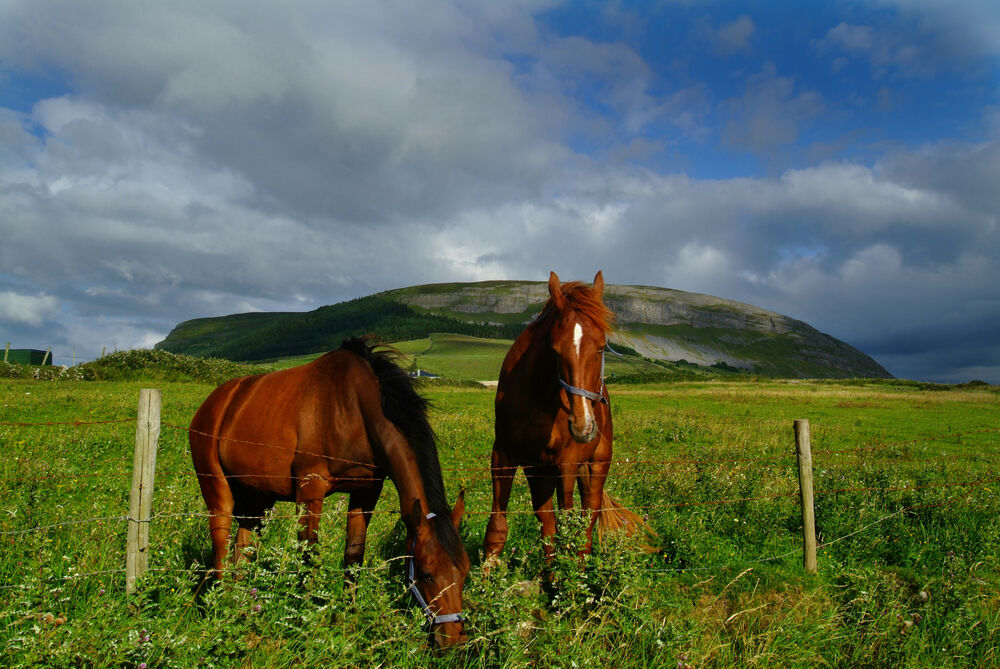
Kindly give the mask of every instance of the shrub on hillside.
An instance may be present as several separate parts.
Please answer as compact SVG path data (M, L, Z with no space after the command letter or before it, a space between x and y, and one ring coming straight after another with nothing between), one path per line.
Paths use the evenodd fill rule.
M211 383L221 383L230 379L270 371L271 367L241 363L215 358L198 358L193 356L174 354L159 350L140 349L136 350L114 352L99 359L73 367L24 365L0 362L0 377L42 380L64 380L83 381L106 380L116 381L148 379L168 381L191 381Z
M47 365L43 366L27 365L15 363L0 362L0 378L13 378L43 380L85 380L85 374L77 367L71 367Z
M269 367L235 362L217 358L202 358L152 349L138 349L127 351L118 351L88 363L79 366L88 380L122 380L153 379L169 381L199 381L213 383L220 383L230 379L270 371Z

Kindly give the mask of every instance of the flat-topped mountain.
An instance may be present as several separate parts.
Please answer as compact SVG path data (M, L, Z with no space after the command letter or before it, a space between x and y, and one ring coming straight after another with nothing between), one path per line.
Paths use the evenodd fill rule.
M420 338L434 332L449 332L492 338L514 338L542 307L548 297L546 282L490 281L415 286L386 292L301 313L255 313L198 319L179 324L157 347L174 352L242 360L255 360L313 353L335 348L344 337L372 332L388 342ZM892 378L884 368L866 354L798 320L754 306L713 296L655 287L608 284L603 299L617 317L611 341L652 359L738 369L766 376L797 378Z

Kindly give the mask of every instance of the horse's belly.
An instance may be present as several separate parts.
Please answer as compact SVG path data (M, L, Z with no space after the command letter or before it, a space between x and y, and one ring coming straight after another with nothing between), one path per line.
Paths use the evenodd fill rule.
M292 458L254 448L220 447L220 460L227 477L232 482L242 487L284 498L288 497L292 494L291 467Z

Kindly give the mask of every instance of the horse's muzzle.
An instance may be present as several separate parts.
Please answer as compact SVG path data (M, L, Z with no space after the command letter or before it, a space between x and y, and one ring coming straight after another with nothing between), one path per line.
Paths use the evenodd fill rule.
M596 420L590 420L582 431L576 428L574 419L571 416L568 422L570 434L574 440L580 443L589 443L595 439L598 433Z
M468 639L464 631L464 623L459 622L455 623L446 623L435 626L430 634L432 642L438 649L443 649L461 645L466 643Z

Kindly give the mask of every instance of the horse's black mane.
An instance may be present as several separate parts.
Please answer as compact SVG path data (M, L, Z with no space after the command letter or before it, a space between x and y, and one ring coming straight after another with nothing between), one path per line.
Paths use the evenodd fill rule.
M396 362L399 353L391 348L384 347L376 351L377 345L369 338L350 338L341 343L341 348L356 354L368 361L380 382L383 413L404 435L414 451L430 509L439 519L434 525L439 541L455 562L459 561L461 542L457 530L450 521L450 510L444 487L436 444L436 438L428 418L429 401L415 390L415 381Z

